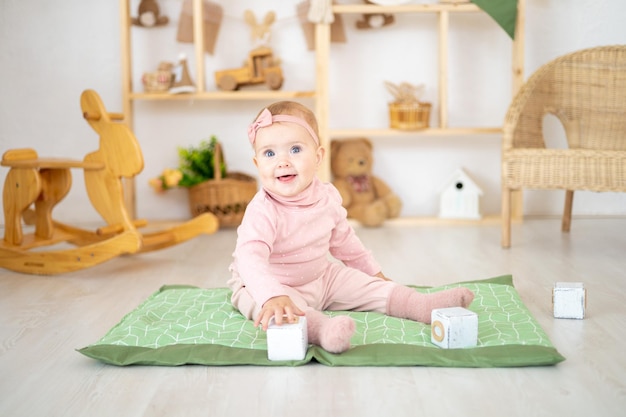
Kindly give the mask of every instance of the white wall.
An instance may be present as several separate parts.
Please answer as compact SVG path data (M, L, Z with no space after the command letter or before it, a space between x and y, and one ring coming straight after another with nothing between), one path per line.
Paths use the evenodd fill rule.
M121 112L121 85L119 3L112 0L1 0L0 11L0 153L12 148L30 146L45 156L81 158L97 146L97 137L80 116L79 97L83 89L96 89L110 112ZM331 128L387 127L387 103L391 98L382 81L422 83L426 85L425 100L433 101L437 94L436 20L434 16L397 15L395 24L379 30L359 31L353 28L358 16L343 16L348 42L332 45L331 74ZM195 102L186 100L167 102L138 101L135 105L135 133L141 143L146 168L137 178L138 216L153 219L180 219L189 217L185 191L177 190L158 196L146 184L165 167L177 166L176 147L194 144L214 133L223 143L230 170L255 174L245 134L247 124L266 102ZM457 167L463 167L483 189L482 209L484 214L499 213L499 136L469 137L372 138L375 144L375 173L385 179L404 201L404 216L436 216L439 187ZM451 18L450 45L450 125L455 126L500 126L510 99L510 39L487 15L470 14ZM578 49L604 44L626 43L626 3L622 0L527 0L525 56L526 76L553 57ZM277 12L277 22L273 25L272 46L280 57L286 77L284 90L312 89L314 81L313 53L308 50L295 12L299 0L220 1L225 12L214 55L206 55L207 79L211 89L214 70L240 66L250 46L248 29L242 17L248 7L261 18L269 9ZM182 0L159 0L162 12L170 18L169 26L158 29L133 29L134 84L140 88L141 72L155 69L161 60L175 60L181 51L193 55L191 45L176 42L175 37ZM575 200L574 214L626 215L626 194L579 192ZM74 189L54 213L59 219L86 222L98 219L85 194L79 170L74 172ZM528 214L559 214L562 206L562 192L526 192L524 212ZM138 0L132 2L131 13L135 16ZM2 184L8 169L0 169Z

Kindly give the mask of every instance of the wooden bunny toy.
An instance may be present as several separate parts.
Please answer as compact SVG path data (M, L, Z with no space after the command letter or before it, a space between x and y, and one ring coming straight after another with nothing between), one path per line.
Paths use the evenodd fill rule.
M244 13L245 22L250 26L252 41L254 46L268 46L270 39L270 28L275 20L275 13L272 11L267 12L262 23L257 22L256 16L254 14L251 10L246 10Z

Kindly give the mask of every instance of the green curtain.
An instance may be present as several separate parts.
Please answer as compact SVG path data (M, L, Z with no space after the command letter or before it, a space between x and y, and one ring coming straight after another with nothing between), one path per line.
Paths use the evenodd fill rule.
M471 0L475 4L492 17L506 32L513 40L514 38L517 14L517 0Z

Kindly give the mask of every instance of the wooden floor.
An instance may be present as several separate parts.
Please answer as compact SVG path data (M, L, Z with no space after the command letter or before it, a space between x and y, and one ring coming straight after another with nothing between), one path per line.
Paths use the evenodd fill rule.
M626 406L626 218L616 219L574 219L571 234L561 234L558 219L528 219L512 228L512 249L501 250L498 224L416 226L392 225L376 229L356 229L384 266L385 274L405 284L436 285L512 273L518 292L566 360L557 366L510 369L471 369L408 367L353 367L335 368L314 364L298 367L114 367L85 357L74 351L97 340L127 313L164 284L189 284L206 287L224 287L228 274L227 269L236 238L233 230L224 230L172 248L148 254L120 258L89 270L51 277L23 275L0 269L0 416L240 416L426 416L623 416ZM556 281L583 281L588 291L588 314L584 320L559 320L551 317L551 288Z

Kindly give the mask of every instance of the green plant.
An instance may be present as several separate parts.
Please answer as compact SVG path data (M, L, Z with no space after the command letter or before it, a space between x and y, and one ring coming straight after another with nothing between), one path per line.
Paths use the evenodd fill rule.
M149 180L149 184L158 192L162 192L171 188L178 187L191 187L207 180L215 178L214 158L218 142L216 136L211 136L210 140L202 140L199 145L186 148L178 147L179 163L179 169L174 169L168 168L163 171L160 176ZM221 156L219 167L222 178L226 177L226 164Z
M180 161L179 169L183 176L177 184L182 187L190 187L210 179L215 178L215 171L214 162L215 152L217 145L217 138L212 135L209 141L205 140L201 141L197 147L192 146L187 148L179 147L178 150ZM226 176L226 165L222 158L219 165L222 178Z

